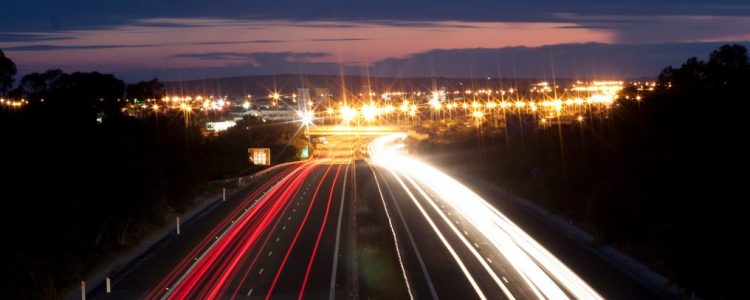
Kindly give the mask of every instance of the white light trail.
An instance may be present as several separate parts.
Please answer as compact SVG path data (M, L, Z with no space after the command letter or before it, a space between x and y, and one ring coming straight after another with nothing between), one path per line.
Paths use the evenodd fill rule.
M440 240L446 248L457 263L479 297L484 300L487 298L482 291L474 278L470 273L468 269L463 262L458 254L450 244L443 234L438 228L434 221L430 218L428 214L422 205L418 202L416 198L413 194L399 177L396 177L399 183L405 190L408 195L428 222L431 227L435 232L438 236Z
M428 194L435 195L447 205L449 209L458 214L477 232L488 241L496 255L503 257L536 296L549 299L566 299L570 296L579 299L603 299L600 295L555 257L529 236L504 215L467 187L437 169L402 152L403 145L396 143L405 137L405 134L393 134L376 139L370 145L370 154L374 163L389 170L395 175L402 174L431 205L477 259L485 265L484 260L452 224ZM415 203L449 250L453 250L435 225L415 198L407 185L395 176ZM502 276L489 267L484 267L493 279ZM465 269L464 275L471 277ZM500 281L500 288L504 287Z
M413 300L414 298L411 287L403 262L402 256L395 230L394 231L393 223L384 198L379 182L373 168L371 171L375 180L376 184L388 221L389 227L391 231L394 241L396 251L402 273L409 296L410 299Z

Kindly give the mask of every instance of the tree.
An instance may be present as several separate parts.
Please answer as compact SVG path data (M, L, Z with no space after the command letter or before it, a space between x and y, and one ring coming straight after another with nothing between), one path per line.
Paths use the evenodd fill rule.
M141 81L137 83L127 85L126 90L127 97L130 99L139 99L140 101L144 101L147 99L160 99L165 93L166 89L165 85L158 80L157 78L147 81Z
M658 79L660 88L666 87L671 85L672 90L678 94L685 93L694 93L699 90L717 92L729 92L734 93L741 89L745 88L750 82L750 61L747 50L744 46L735 44L733 45L724 45L710 54L708 62L702 61L694 57L689 59L679 68L668 67L663 70Z
M710 79L709 83L712 88L724 88L728 87L741 88L746 88L746 84L750 83L750 62L747 50L744 46L735 44L736 45L724 45L710 54L709 60L706 66L706 76Z
M59 82L58 80L64 75L65 75L63 71L59 69L54 69L52 70L48 70L43 73L34 73L28 74L22 77L18 87L21 93L31 100L37 100L47 98L49 97L49 92L55 90Z
M0 49L0 95L5 95L11 88L13 84L13 77L16 75L17 71L15 63L4 55L4 54Z

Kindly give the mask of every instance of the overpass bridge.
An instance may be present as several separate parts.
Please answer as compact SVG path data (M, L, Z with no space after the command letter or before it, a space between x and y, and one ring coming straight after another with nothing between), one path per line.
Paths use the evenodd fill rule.
M388 134L390 133L405 132L408 128L399 126L360 126L338 125L313 125L309 127L309 135L314 136L376 136Z
M352 153L355 160L362 160L367 154L367 146L370 140L375 137L393 133L404 132L408 129L406 127L392 126L364 126L332 125L313 125L309 127L309 137L328 137L329 142L324 145L314 141L312 147L313 157L321 157L321 151L328 152L328 156L331 156L331 152L330 145L337 145L346 144L350 146L353 151ZM337 155L335 152L333 156Z

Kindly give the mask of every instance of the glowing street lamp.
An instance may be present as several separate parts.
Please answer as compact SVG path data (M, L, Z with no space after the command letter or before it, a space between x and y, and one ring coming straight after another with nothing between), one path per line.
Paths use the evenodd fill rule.
M409 105L407 101L404 101L400 107L400 110L403 112L407 112L409 109Z
M342 107L340 113L343 121L348 123L349 122L355 118L357 114L357 111L351 108L347 107Z
M301 120L303 124L307 126L312 125L314 118L314 112L310 111L308 111L302 114L302 118Z
M369 122L370 121L374 121L377 115L377 110L374 106L370 105L366 105L362 107L362 113L365 120Z
M433 98L429 103L434 110L440 110L441 108L441 103L435 98Z
M472 112L472 117L478 120L482 119L484 116L483 112L477 110Z

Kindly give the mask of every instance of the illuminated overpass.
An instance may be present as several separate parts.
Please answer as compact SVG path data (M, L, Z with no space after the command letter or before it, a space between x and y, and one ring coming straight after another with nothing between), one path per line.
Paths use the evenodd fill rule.
M359 126L337 125L314 125L309 127L309 132L311 136L347 135L368 135L377 136L406 131L406 127L392 126Z

